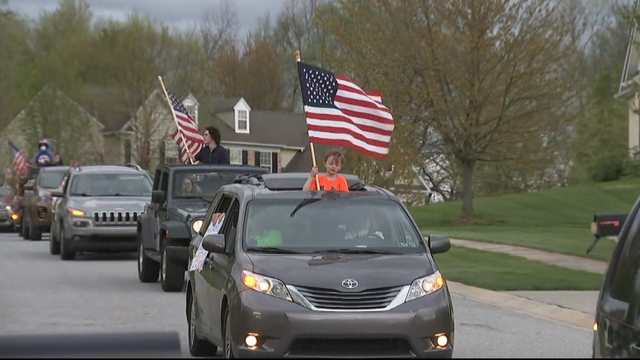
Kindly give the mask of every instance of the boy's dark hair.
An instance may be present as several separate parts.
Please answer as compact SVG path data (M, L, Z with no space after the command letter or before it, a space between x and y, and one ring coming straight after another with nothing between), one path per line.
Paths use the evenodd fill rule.
M220 132L217 128L213 126L210 126L205 129L209 132L210 136L214 141L216 145L219 145L221 140L221 137Z
M324 158L324 162L328 162L326 161L331 157L333 157L334 161L339 162L340 165L343 165L345 160L343 152L341 149L336 148L334 149L329 149L329 150L325 152Z

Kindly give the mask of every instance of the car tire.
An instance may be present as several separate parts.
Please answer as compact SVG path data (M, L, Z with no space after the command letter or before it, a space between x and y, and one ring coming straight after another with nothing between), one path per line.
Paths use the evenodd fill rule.
M223 358L234 358L233 352L231 344L231 326L229 309L227 305L224 312L224 318L223 341Z
M189 317L188 325L189 327L188 339L189 351L192 356L197 357L214 357L217 353L217 346L204 339L200 339L197 335L196 322L196 313L195 298L192 294L190 302Z
M139 243L138 250L138 258L137 263L139 280L144 283L148 283L157 282L159 278L160 274L160 264L148 257L144 253L144 249L141 235L138 235L139 238L138 243Z
M18 232L19 236L24 237L24 229L25 227L23 218L20 214L19 221L20 222Z
M30 240L35 241L41 240L42 234L34 225L32 220L30 217L29 236L30 234L29 238Z
M60 256L62 260L74 260L76 255L76 252L71 249L68 248L68 241L65 237L64 230L64 228L60 228Z
M59 237L54 235L55 231L52 230L50 234L49 244L50 254L53 255L59 255L61 251L61 245L59 239Z
M23 221L24 230L22 235L24 240L26 240L30 239L30 230L31 230L29 226L29 221Z
M178 292L182 290L184 286L184 270L174 263L167 258L166 246L166 242L163 242L162 247L160 269L160 279L162 287L165 292Z

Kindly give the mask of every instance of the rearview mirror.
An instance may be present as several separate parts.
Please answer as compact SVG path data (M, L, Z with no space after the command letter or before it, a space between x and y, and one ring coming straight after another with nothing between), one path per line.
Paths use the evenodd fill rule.
M165 200L164 191L160 190L156 190L152 191L152 203L157 204L163 204Z
M204 249L210 252L214 253L218 253L222 254L225 250L225 238L224 234L207 234L203 239L202 245Z
M64 195L61 191L52 191L51 193L51 197L57 198L61 198L65 196Z
M448 237L441 235L429 235L427 242L431 252L433 254L443 253L449 250L451 245Z

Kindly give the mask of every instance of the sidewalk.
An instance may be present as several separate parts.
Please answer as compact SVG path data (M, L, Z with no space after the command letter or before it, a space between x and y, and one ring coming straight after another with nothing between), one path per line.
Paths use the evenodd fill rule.
M449 282L449 288L452 294L462 297L523 313L533 316L578 327L585 330L591 330L599 291L511 291L497 292L453 282ZM452 245L480 250L507 254L566 268L604 274L609 263L575 256L553 253L522 247L507 245L457 239L450 239Z
M606 272L608 263L601 261L574 256L547 252L523 247L475 241L456 239L449 239L452 245L480 250L488 251L507 254L558 266L576 270L580 270L602 274Z

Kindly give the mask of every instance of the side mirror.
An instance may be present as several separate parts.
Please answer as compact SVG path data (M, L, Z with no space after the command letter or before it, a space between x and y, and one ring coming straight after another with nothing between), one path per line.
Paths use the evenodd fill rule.
M427 242L429 247L432 254L435 254L447 252L450 248L451 244L449 239L445 236L441 235L429 235Z
M159 190L155 190L153 191L152 192L152 203L157 204L163 204L165 200L165 196L163 191Z
M63 195L62 191L58 190L57 191L53 191L51 192L51 196L54 198L60 198L64 197L64 193Z
M210 252L215 253L223 254L225 250L225 236L222 234L207 234L203 239L202 245L204 249Z

